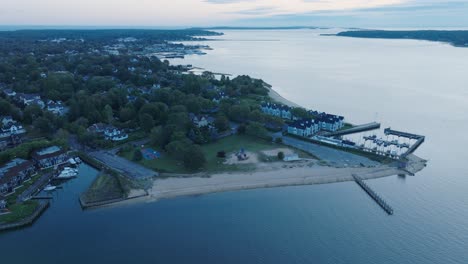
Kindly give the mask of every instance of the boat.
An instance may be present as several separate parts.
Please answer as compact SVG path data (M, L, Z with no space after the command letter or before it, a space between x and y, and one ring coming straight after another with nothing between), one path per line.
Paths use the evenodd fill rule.
M70 170L64 170L56 177L59 179L66 179L75 178L77 176L77 172Z
M78 163L78 164L82 162L80 158L78 157L77 157L73 160L77 161L75 162Z
M64 171L69 172L67 171L78 173L78 169L68 167L64 167L62 171L63 172Z
M48 185L44 187L44 191L52 191L56 189L58 187L48 184L50 185Z
M72 158L71 158L67 161L72 165L76 165L78 163Z

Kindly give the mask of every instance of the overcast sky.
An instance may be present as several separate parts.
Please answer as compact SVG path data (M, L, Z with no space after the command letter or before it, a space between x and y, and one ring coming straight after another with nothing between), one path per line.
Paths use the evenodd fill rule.
M38 25L75 26L129 26L176 27L199 26L293 26L297 25L312 26L376 27L468 27L468 0L310 0L0 0L0 25Z

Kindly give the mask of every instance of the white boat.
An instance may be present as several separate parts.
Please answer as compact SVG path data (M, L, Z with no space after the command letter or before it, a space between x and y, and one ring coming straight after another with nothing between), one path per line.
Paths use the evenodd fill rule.
M78 163L72 158L71 158L67 161L72 165L76 165Z
M56 189L58 187L48 184L50 185L48 185L44 187L44 191L52 191Z
M77 173L73 171L68 170L68 171L65 170L61 172L57 177L57 178L62 179L67 179L76 177Z
M78 173L78 169L68 167L64 167L62 171L62 172L66 171L64 172L73 172Z
M75 162L78 163L78 164L82 162L80 158L78 157L77 157L73 160L77 161Z

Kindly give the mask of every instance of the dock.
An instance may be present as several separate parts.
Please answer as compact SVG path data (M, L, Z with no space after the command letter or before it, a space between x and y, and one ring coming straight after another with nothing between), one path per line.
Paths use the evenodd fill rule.
M375 130L380 128L381 126L381 124L376 122L372 122L370 123L354 126L352 128L340 130L339 131L331 132L322 135L324 136L331 137L336 136L340 136L357 133L367 131Z
M371 198L386 212L390 215L394 214L393 213L393 209L374 191L357 175L356 174L352 174L353 177L355 181Z
M403 155L402 153L402 157L405 157L410 154L414 152L425 140L425 136L415 134L393 130L390 128L386 128L384 131L385 135L392 135L400 137L402 137L410 139L415 139L416 141Z

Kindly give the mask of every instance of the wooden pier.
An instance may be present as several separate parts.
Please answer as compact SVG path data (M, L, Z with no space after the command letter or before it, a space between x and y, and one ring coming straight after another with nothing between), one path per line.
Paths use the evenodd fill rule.
M392 135L400 137L402 137L410 139L415 139L416 141L405 153L400 156L405 157L410 154L414 152L425 140L425 136L415 134L399 131L393 130L390 128L386 128L384 131L385 135Z
M379 206L386 212L390 215L394 214L393 213L393 209L378 195L357 175L356 174L352 174L353 177L355 181L370 197L374 199Z

